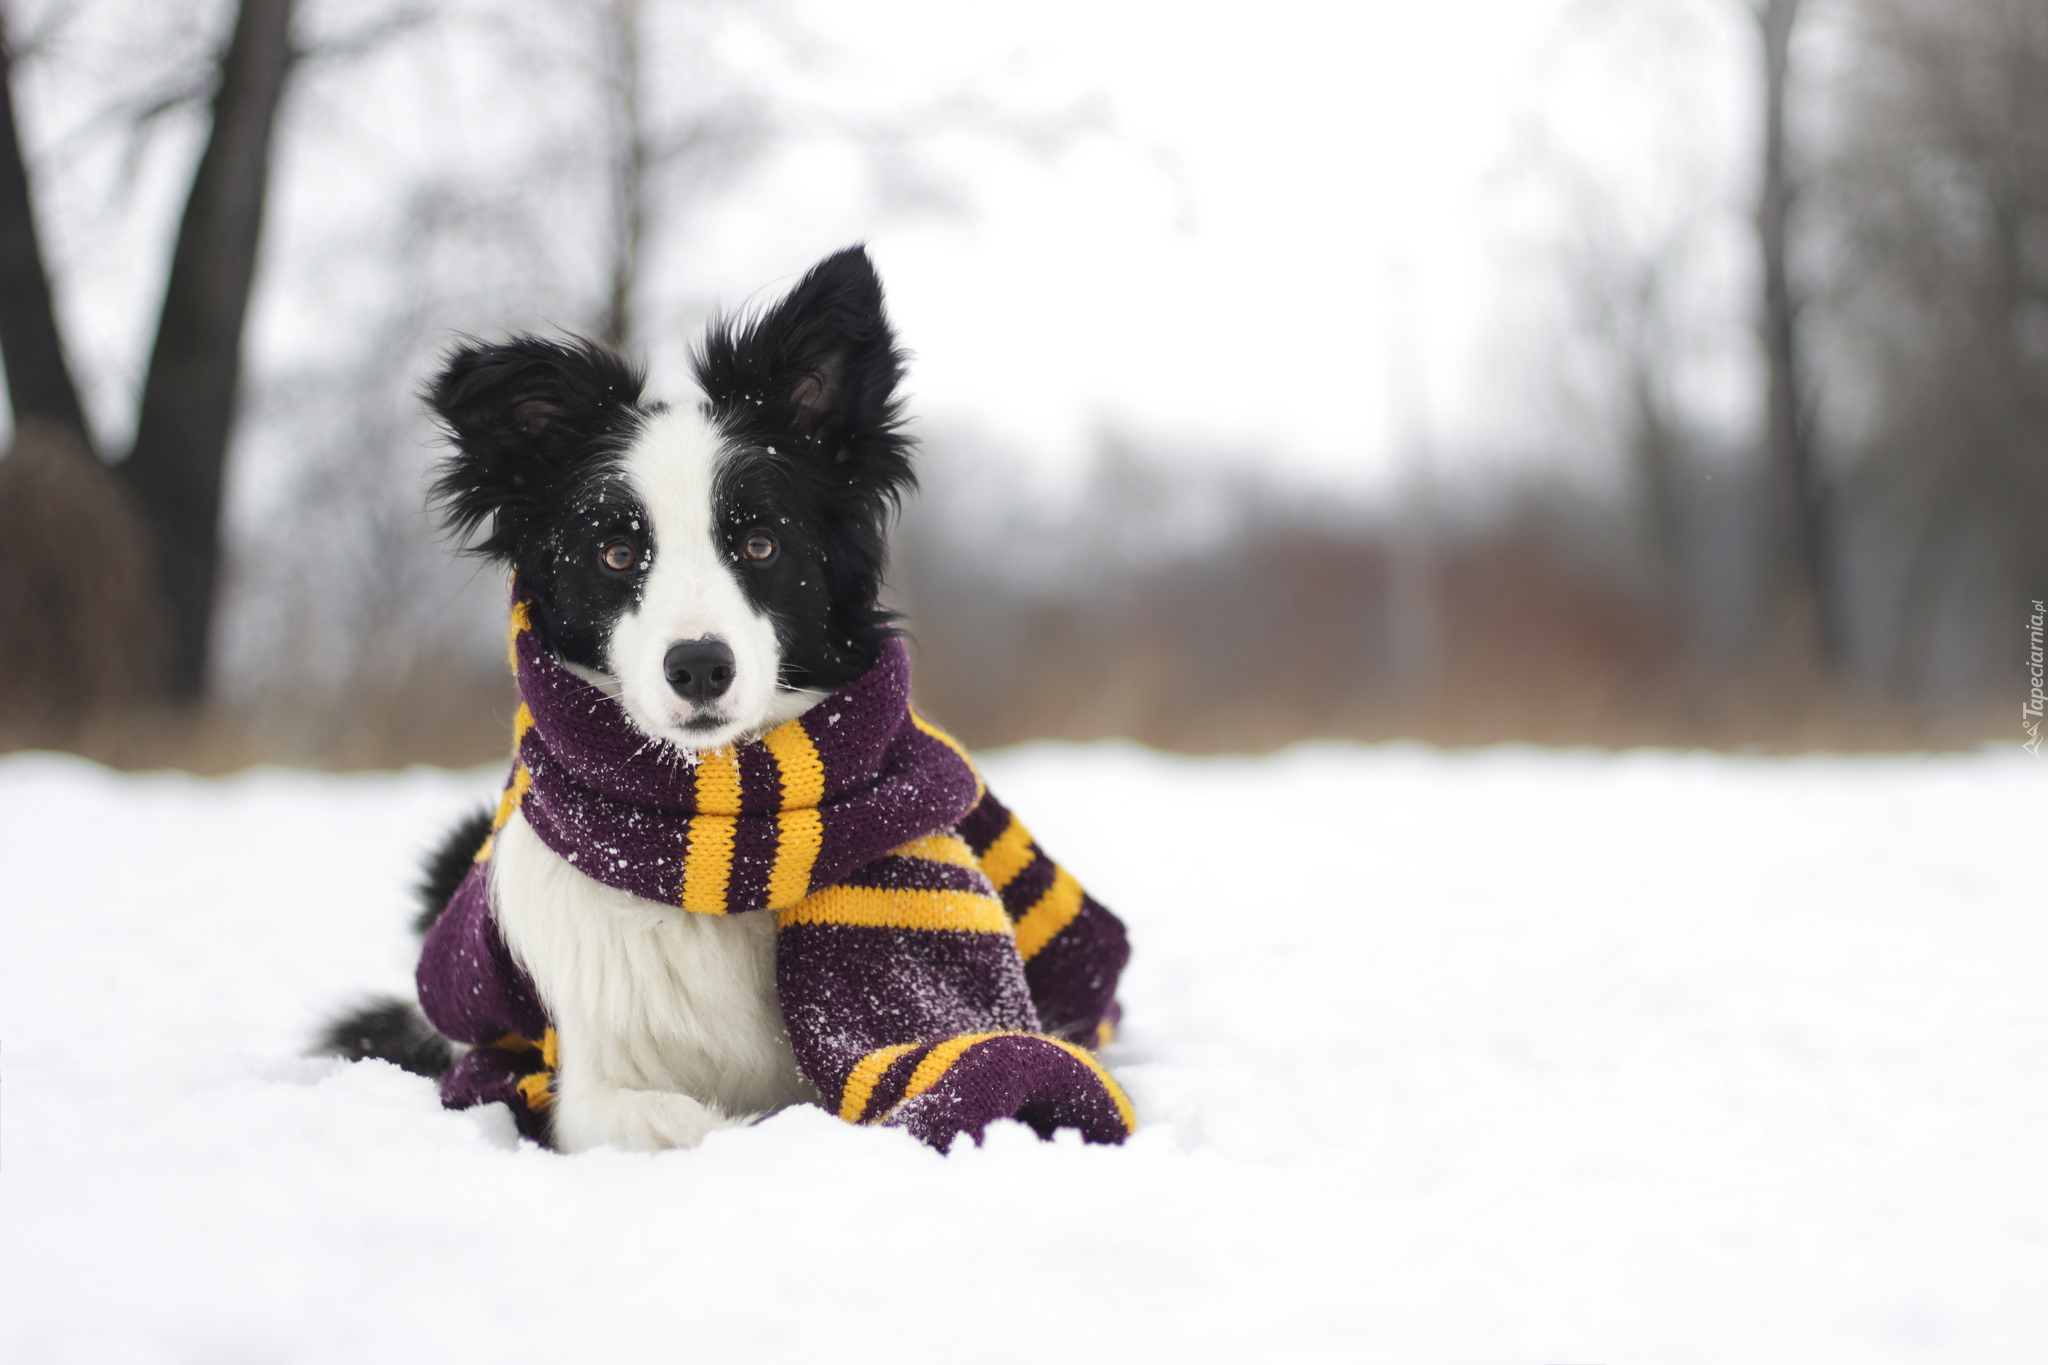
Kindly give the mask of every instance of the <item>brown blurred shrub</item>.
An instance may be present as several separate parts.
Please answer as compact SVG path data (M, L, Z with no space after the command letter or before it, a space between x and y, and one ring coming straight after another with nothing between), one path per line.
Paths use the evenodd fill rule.
M0 729L15 742L65 743L150 695L161 663L164 632L150 570L145 531L114 475L61 426L33 419L23 422L6 457L0 459Z
M1870 749L1962 745L2004 733L1986 710L1919 707L1804 670L1713 648L1708 619L1742 607L1677 599L1649 568L1627 510L1538 483L1460 502L1459 520L1418 538L1414 510L1293 501L1240 484L1207 501L1225 510L1194 535L1175 532L1205 518L1190 502L1188 484L1210 478L1157 463L1100 475L1067 513L1003 516L937 477L900 537L898 577L916 648L920 705L971 744L988 747L1036 737L1124 737L1183 751L1257 751L1312 737L1421 740L1455 746L1513 741L1596 745Z

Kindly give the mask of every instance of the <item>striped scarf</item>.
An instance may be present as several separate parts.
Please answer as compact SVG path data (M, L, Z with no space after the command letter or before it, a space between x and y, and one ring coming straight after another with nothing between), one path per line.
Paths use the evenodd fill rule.
M901 1125L939 1147L998 1118L1019 1118L1045 1133L1070 1125L1094 1141L1120 1141L1132 1128L1130 1103L1088 1050L1107 1038L1117 1016L1114 987L1129 952L1120 923L1041 850L1027 830L989 792L962 748L911 707L908 651L892 639L866 675L761 739L686 758L634 729L617 702L567 669L539 642L523 602L513 609L511 652L521 700L514 722L516 761L478 865L429 935L419 970L422 1006L445 1035L478 1044L443 1081L444 1102L455 1108L504 1098L529 1134L542 1138L553 1093L553 1040L543 1005L490 922L485 872L497 831L518 811L548 848L597 881L687 913L777 915L777 988L796 1063L825 1103L847 1121Z

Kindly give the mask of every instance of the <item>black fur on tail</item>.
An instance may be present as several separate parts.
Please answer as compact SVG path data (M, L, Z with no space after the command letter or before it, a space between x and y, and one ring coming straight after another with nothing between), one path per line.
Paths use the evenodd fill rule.
M486 808L473 812L448 833L429 859L418 887L420 909L413 921L414 932L424 935L431 929L471 868L477 853L491 833L493 812Z
M337 1056L349 1060L382 1059L413 1073L438 1080L454 1062L454 1046L436 1031L414 1004L391 996L370 1002L326 1026L312 1050L313 1055Z
M413 1073L438 1080L454 1064L454 1046L435 1030L415 1004L392 996L372 1000L325 1026L311 1050L312 1055L336 1056L349 1060L382 1059ZM470 814L450 831L429 857L417 889L421 905L413 920L414 931L424 936L431 929L474 863L475 856L491 832L493 813L487 807Z

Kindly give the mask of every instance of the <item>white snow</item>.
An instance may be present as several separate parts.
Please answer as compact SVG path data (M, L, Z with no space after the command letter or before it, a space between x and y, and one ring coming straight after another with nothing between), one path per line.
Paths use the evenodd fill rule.
M386 1066L300 1059L316 1019L357 992L406 984L412 863L442 822L495 790L499 774L125 776L44 754L0 759L0 1357L30 1362L1022 1360L1380 1360L1392 1362L1982 1362L2048 1358L2048 885L2041 835L2048 770L2013 751L1937 759L1798 759L1314 747L1263 760L1185 760L1117 746L1039 747L991 756L993 785L1134 930L1127 1034L1107 1054L1144 1121L1126 1149L1039 1143L1014 1126L951 1158L805 1110L679 1153L564 1157L515 1144L503 1115L442 1112L430 1084Z

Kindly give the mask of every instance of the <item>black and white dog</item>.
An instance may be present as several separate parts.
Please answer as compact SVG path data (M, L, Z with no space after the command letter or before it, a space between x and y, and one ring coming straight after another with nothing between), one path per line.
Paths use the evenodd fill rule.
M700 752L766 733L867 672L893 626L880 601L888 519L914 481L897 391L903 370L872 263L857 246L822 261L779 303L755 316L713 325L694 360L702 400L672 405L643 398L643 375L615 353L589 342L528 337L458 348L426 396L453 445L434 490L450 527L515 575L539 640L566 665L613 697L649 742ZM516 812L495 836L492 898L505 943L530 972L557 1025L561 1054L551 1133L558 1148L691 1146L709 1132L815 1096L795 1068L777 1001L773 915L686 916L592 880L547 847ZM447 1069L451 1048L409 1004L368 1009L332 1027L322 1050L350 1057L378 1056L432 1075ZM489 827L481 815L452 833L427 870L424 925L446 904Z

